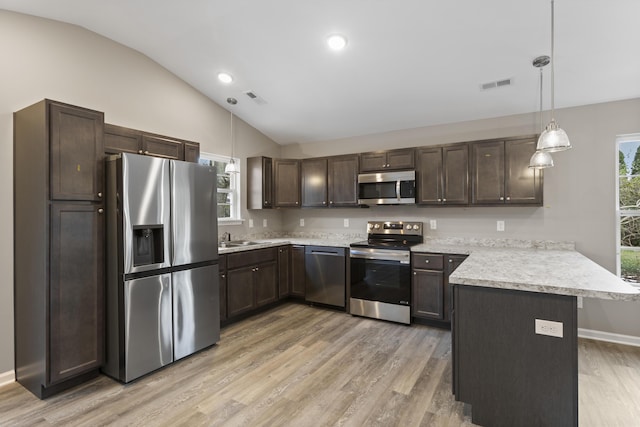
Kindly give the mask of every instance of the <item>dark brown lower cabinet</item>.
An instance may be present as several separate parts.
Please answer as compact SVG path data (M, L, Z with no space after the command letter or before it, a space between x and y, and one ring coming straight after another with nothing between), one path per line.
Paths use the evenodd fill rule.
M305 297L305 250L304 246L295 245L291 247L291 286L290 295L298 297Z
M227 280L226 259L226 255L219 255L219 286L220 320L223 321L227 319Z
M451 292L449 282L449 275L466 259L467 255L457 255L426 253L412 253L411 259L412 267L412 317L422 319L433 320L441 322L451 322Z
M454 285L454 303L452 338L453 372L453 389L456 400L470 404L473 424L488 426L578 426L578 371L577 306L576 297L475 286ZM535 328L536 319L548 320L562 323L563 337L550 336L536 333Z
M227 255L227 317L231 318L237 315L248 312L262 306L277 301L278 297L277 279L278 275L276 248L269 248L240 252Z
M290 259L291 255L291 251L290 246L284 246L278 248L278 295L279 299L288 297L290 293L291 283L291 263Z

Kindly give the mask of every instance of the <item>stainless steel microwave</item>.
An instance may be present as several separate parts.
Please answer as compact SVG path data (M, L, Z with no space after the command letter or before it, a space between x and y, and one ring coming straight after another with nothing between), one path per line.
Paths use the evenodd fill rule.
M415 171L400 171L396 172L390 172L358 174L358 203L362 205L406 204L415 204Z

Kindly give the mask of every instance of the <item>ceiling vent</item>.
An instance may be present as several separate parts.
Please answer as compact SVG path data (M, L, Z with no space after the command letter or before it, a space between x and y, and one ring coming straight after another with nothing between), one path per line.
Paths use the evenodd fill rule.
M480 86L482 91L502 87L509 86L513 84L513 79L511 78L506 78L508 79L503 79L495 81L484 83Z
M268 103L261 97L255 94L253 91L249 90L250 91L246 91L243 93L257 104L260 105L264 105Z

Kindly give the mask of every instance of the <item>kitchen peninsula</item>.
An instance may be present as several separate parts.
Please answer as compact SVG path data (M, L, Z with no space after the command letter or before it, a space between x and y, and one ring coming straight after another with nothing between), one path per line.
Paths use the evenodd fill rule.
M457 400L470 404L473 421L481 425L578 425L578 376L577 317L578 297L625 300L640 300L640 289L633 287L575 250L572 243L497 239L426 239L424 244L411 247L414 252L470 255L450 277L449 282L453 288L452 322L453 390ZM286 244L319 244L319 239L332 246L347 246L356 236L335 237L323 236L305 237L297 235L293 237L270 238L268 242L259 240L255 248ZM220 253L235 252L245 248L222 249Z

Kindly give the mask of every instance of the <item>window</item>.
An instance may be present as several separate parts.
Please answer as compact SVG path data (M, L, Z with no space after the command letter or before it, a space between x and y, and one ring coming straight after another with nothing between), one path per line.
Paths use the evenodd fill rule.
M618 246L617 255L618 275L625 280L640 285L640 134L619 136L617 140L617 226Z
M233 173L229 174L224 172L226 166L229 161L229 157L225 157L213 154L201 152L200 154L199 163L207 165L212 165L216 168L217 178L217 214L219 223L228 224L241 224L240 211L240 173ZM235 163L239 168L240 163L239 159L234 158Z

